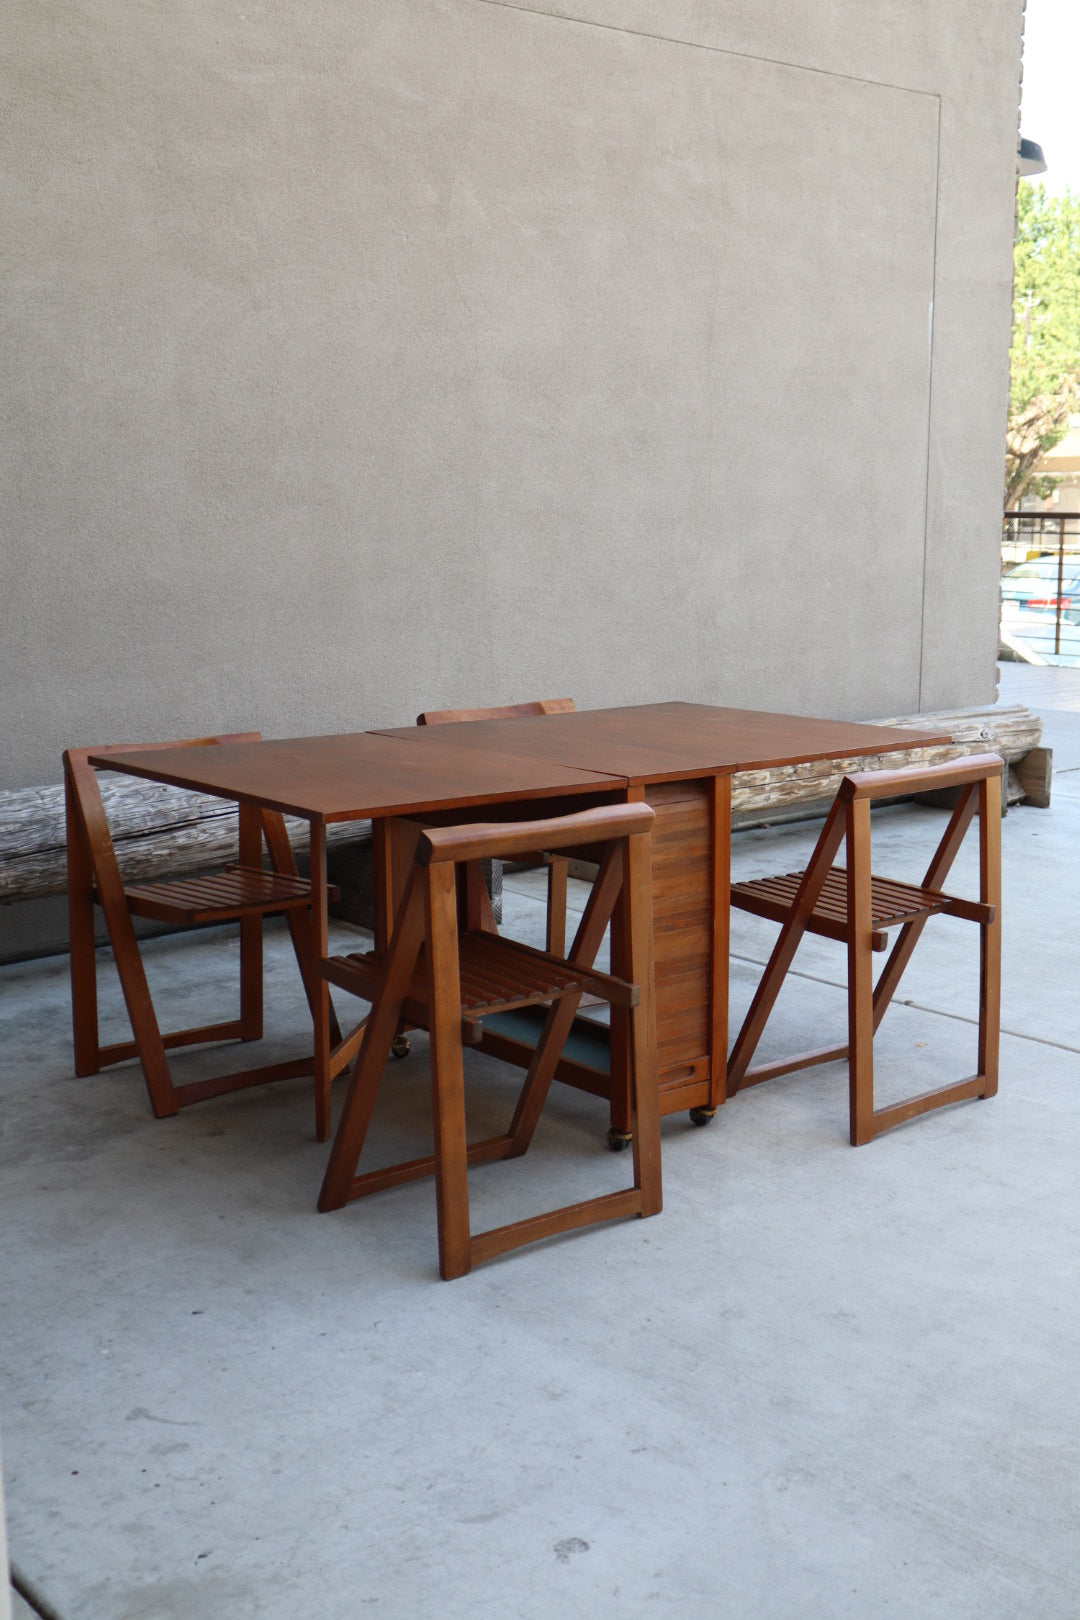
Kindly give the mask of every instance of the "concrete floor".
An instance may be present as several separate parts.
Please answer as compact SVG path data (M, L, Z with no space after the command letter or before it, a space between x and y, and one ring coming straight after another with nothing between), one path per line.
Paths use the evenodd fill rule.
M1006 935L1001 1094L918 1120L857 1152L847 1145L843 1067L786 1077L734 1099L704 1131L674 1116L664 1126L665 1213L583 1232L510 1256L450 1285L437 1281L433 1189L418 1183L323 1217L313 1207L327 1152L312 1141L310 1093L301 1081L220 1101L156 1123L132 1069L73 1079L65 959L2 969L0 1395L11 1558L22 1590L62 1620L351 1620L355 1617L826 1617L1071 1617L1080 1612L1077 1522L1078 1231L1080 686L1055 683L1043 708L1057 764L1051 810L1015 810L1005 821ZM974 1055L974 930L943 921L926 936L878 1042L883 1096L970 1071ZM530 1156L473 1174L475 1216L485 1223L623 1182L627 1160L602 1151L605 1116L598 1104L558 1086ZM160 940L147 948L163 997L211 1012L236 954L232 940ZM842 951L811 941L777 1015L777 1039L843 1027ZM424 1137L426 1041L418 1037L378 1116L379 1143L387 1154ZM883 870L914 869L941 815L906 807L877 822ZM736 837L736 870L745 874L794 864L814 832L806 827ZM771 930L737 915L731 985L736 1017L748 1002ZM305 1025L286 946L276 938L269 972L283 1053ZM477 1131L501 1117L509 1072L482 1059L471 1067ZM534 882L508 879L507 904L520 930L539 926Z

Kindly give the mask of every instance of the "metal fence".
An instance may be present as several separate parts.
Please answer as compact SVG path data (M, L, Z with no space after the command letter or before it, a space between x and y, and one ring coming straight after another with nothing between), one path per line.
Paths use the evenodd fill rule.
M1004 514L1001 554L1001 647L1003 656L1030 663L1065 664L1080 667L1080 514L1012 511Z

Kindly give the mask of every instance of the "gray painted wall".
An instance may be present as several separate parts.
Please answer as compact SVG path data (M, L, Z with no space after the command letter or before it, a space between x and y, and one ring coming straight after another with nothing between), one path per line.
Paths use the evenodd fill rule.
M3 508L0 787L56 780L64 745L252 727L281 736L407 722L419 708L572 693L583 706L672 696L861 717L986 701L993 697L1021 0L727 0L574 0L572 8L466 0L192 0L178 6L14 0L0 45L3 61Z

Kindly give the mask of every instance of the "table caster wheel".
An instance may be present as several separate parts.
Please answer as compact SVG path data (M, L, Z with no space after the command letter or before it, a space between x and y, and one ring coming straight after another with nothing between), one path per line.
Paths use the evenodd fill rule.
M607 1145L612 1152L622 1152L632 1141L632 1134L619 1131L613 1127L608 1130L607 1137Z
M717 1112L716 1108L698 1107L689 1110L689 1119L695 1126L703 1127L711 1123Z
M405 1035L396 1035L391 1044L391 1053L397 1059L401 1059L407 1056L411 1049L411 1042Z

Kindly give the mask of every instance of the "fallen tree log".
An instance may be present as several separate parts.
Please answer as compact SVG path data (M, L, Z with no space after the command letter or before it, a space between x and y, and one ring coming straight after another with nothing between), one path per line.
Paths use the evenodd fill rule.
M1000 754L1010 768L1040 747L1043 721L1021 704L889 718L877 721L877 725L942 731L943 743L878 755L860 756L736 774L733 779L732 820L735 827L759 825L810 815L828 808L844 775L859 771L939 763L973 752L991 751ZM1025 787L1014 769L1009 768L1003 779L1003 808L1025 798ZM1048 793L1037 802L1048 804Z
M741 773L733 781L733 818L736 826L807 814L831 800L842 776L850 770L942 761L980 748L999 752L1011 766L1039 747L1042 721L1021 705L892 718L877 724L940 730L956 742L881 755ZM236 807L225 801L122 775L101 773L102 792L122 874L127 881L147 881L167 873L181 875L236 860ZM0 904L48 897L66 891L64 786L57 785L0 792ZM370 822L334 824L327 829L330 848L369 840ZM307 821L286 818L294 849L301 858L308 852L309 830ZM1015 773L1010 770L1010 802L1023 796L1024 788Z
M166 874L181 876L237 860L237 808L227 801L131 777L102 773L99 780L121 872L127 882L148 881ZM0 904L43 898L67 891L64 784L0 792ZM329 847L370 836L370 822L334 824L327 829ZM307 856L311 832L307 820L285 817L291 841L298 858Z

